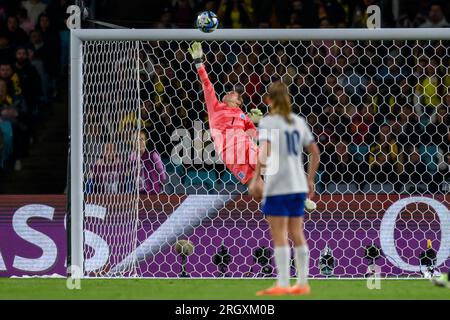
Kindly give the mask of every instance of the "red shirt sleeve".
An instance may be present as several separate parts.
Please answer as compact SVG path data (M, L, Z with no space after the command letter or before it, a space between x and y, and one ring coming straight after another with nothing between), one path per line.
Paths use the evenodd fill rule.
M210 80L209 80L207 72L203 64L201 64L197 69L199 75L202 82L203 89L206 103L209 112L210 109L214 110L214 111L218 109L219 103L213 86Z

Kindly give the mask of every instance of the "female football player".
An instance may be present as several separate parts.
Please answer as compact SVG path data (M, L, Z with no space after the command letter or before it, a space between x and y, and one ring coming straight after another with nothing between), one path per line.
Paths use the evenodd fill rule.
M203 61L203 51L200 42L194 42L188 50L193 59L202 83L210 125L211 135L216 150L219 154L227 167L239 181L246 185L254 175L257 159L258 149L257 145L253 142L252 137L257 137L256 128L253 122L258 120L262 115L259 110L252 110L251 116L253 120L241 110L243 100L240 94L235 91L228 92L221 102L218 100L212 84L208 77ZM255 177L254 188L262 188L263 184L263 179L259 176Z
M287 86L279 81L269 86L270 114L261 119L259 126L259 133L260 151L254 177L265 174L265 184L262 191L256 181L252 179L249 184L249 192L256 198L263 197L263 203L262 210L269 224L274 246L274 254L278 277L276 285L266 290L258 291L256 295L277 295L290 294L301 295L311 293L307 278L309 271L309 249L304 235L303 224L305 200L313 198L314 192L314 181L319 164L319 149L307 124L303 118L292 113L292 108ZM295 285L291 287L289 282L290 276L290 248L288 238L292 240L294 247L294 254L298 277ZM303 148L311 155L307 177L303 165Z

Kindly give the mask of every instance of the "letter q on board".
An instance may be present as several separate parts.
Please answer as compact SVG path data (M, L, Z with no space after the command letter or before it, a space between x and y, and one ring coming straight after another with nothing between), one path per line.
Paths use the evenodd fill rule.
M397 251L395 239L394 240L396 219L401 212L407 205L415 203L424 203L434 210L438 217L439 217L441 230L441 238L440 247L437 253L436 262L436 267L442 264L447 260L450 255L450 211L444 204L434 199L426 197L409 197L397 201L390 206L386 211L383 216L380 227L380 240L381 248L387 258L392 264L405 271L420 272L420 265L412 265L402 259Z

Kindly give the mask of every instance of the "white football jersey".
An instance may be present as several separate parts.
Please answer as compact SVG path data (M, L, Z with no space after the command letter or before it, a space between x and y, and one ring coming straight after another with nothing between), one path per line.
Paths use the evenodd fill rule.
M303 147L307 146L314 142L314 138L311 131L304 118L291 113L292 123L288 123L282 115L267 115L259 122L259 141L267 140L271 142L271 153L268 159L265 174L265 180L264 197L278 195L301 193L308 193L308 187L303 160Z

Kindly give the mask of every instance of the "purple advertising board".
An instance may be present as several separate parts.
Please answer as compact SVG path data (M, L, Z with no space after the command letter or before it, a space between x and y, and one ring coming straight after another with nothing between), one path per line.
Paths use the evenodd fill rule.
M340 277L365 277L370 261L366 256L366 246L373 246L381 250L375 262L383 276L418 277L424 269L420 258L429 243L436 254L435 268L444 272L450 268L450 231L449 196L404 197L397 195L321 195L317 202L317 210L305 215L305 230L311 254L310 277L325 277L321 262L327 247L333 259L333 267L329 275ZM261 258L261 252L270 252L271 244L267 225L256 202L246 196L237 196L198 223L171 238L160 243L158 248L147 252L134 262L133 272L142 277L177 277L181 275L182 258L175 250L176 240L188 240L192 245L192 254L186 257L185 273L191 277L254 277L274 275L272 256L268 254L266 263ZM66 274L67 233L65 221L66 211L66 197L62 195L31 196L26 195L0 196L0 277ZM138 244L144 243L159 230L173 223L174 212L188 202L193 203L199 200L194 196L180 195L156 195L141 198L139 215L131 224L105 201L92 197L85 203L93 203L97 209L103 207L103 216L87 217L86 230L85 267L89 276L106 275L133 253L135 238ZM122 203L120 196L115 196L115 203ZM120 224L116 223L118 214L120 218ZM227 263L221 263L225 256Z

